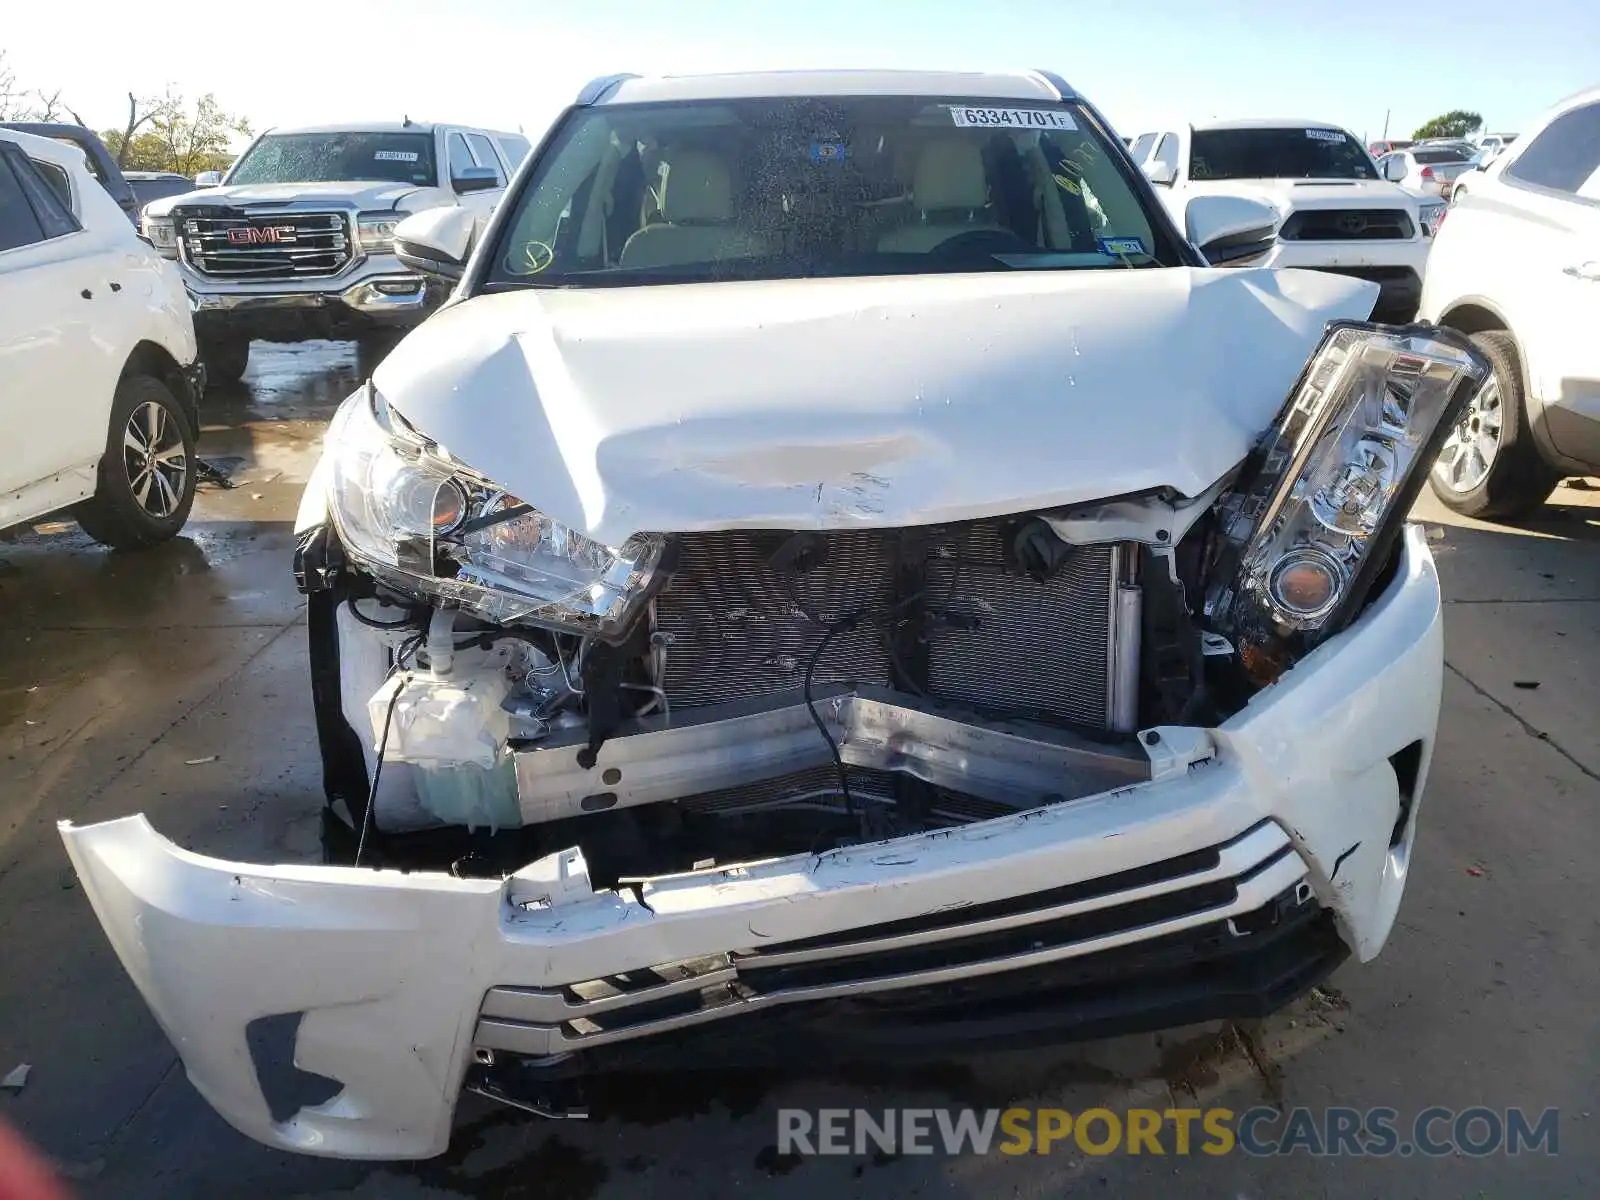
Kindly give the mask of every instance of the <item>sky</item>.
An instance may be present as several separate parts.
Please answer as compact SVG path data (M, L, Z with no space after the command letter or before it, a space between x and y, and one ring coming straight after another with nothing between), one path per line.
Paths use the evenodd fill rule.
M533 0L372 0L353 6L253 5L172 0L146 7L82 0L69 10L12 0L0 25L0 48L20 85L55 91L97 129L123 125L129 93L214 93L225 108L248 117L255 127L363 119L452 121L539 133L589 78L624 71L646 74L805 67L1053 69L1091 99L1125 136L1188 118L1278 116L1333 122L1366 139L1405 136L1429 117L1457 107L1480 112L1489 130L1518 132L1558 98L1600 82L1600 5L1596 0L1461 0L1421 4L1384 0L1342 0L1315 4L1282 0L804 0L784 4L760 0L606 0L592 4Z

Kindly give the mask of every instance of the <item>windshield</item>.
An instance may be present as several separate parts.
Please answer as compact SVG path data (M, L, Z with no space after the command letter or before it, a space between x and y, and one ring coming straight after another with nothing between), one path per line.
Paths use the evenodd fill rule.
M227 178L227 184L304 183L376 180L428 186L436 185L432 134L395 132L329 132L264 136L243 155Z
M1363 147L1342 130L1314 127L1197 130L1193 135L1189 176L1195 181L1212 180L1284 178L1326 179L1378 179L1377 172Z
M602 107L572 112L518 196L493 252L487 287L627 285L658 282L1027 269L1122 268L1180 264L1182 251L1147 211L1121 161L1087 113L1074 105L1034 103L1005 108L907 97L787 98Z

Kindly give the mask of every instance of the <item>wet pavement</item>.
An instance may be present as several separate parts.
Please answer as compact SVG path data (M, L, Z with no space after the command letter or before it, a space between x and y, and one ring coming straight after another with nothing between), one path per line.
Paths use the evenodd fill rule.
M328 1162L272 1152L235 1134L198 1097L108 947L63 855L54 825L144 811L163 832L196 851L253 859L311 861L317 857L320 784L306 679L303 617L290 573L293 515L329 412L357 383L363 363L342 343L258 348L243 386L208 395L200 451L232 473L233 488L204 487L185 537L142 556L109 555L65 523L45 524L0 548L0 1073L26 1061L33 1070L21 1093L0 1092L0 1114L44 1148L79 1196L139 1200L229 1197L512 1198L587 1200L623 1196L1054 1196L1079 1189L1105 1195L1324 1196L1595 1195L1600 1162L1600 955L1600 821L1600 656L1600 497L1564 486L1539 522L1515 529L1463 521L1421 504L1448 593L1445 708L1414 873L1396 933L1378 963L1342 968L1329 987L1261 1025L1195 1028L1053 1051L812 1077L727 1073L614 1080L596 1098L604 1119L552 1124L469 1097L448 1154L417 1165ZM1273 1102L1313 1105L1561 1108L1560 1155L1374 1159L1092 1156L1064 1144L1052 1156L788 1158L776 1146L778 1107L1232 1107Z

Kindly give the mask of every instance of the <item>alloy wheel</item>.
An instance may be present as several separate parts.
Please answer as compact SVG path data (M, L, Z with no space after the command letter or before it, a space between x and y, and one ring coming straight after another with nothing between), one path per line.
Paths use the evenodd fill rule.
M123 448L125 470L135 502L151 517L164 520L177 509L185 492L190 465L185 451L183 437L177 422L165 407L155 402L146 402L137 406L130 415L124 431Z
M1497 379L1491 375L1448 435L1433 469L1434 481L1451 493L1464 494L1480 487L1489 474L1501 447L1502 427L1502 398Z

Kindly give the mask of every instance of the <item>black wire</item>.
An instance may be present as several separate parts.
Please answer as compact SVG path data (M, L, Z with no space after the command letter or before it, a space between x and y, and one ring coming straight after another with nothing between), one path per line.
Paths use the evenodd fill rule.
M809 660L804 678L803 693L805 703L811 719L828 746L835 765L839 787L849 815L854 816L858 813L850 790L847 772L837 743L818 712L812 694L812 682L815 668L828 645L838 633L856 627L860 618L853 614L830 625Z
M405 617L398 621L392 622L383 621L364 615L358 608L356 602L357 598L352 596L347 599L347 606L352 616L360 623L368 627L383 630L392 630L404 628L414 625L416 621L415 613L407 609Z

